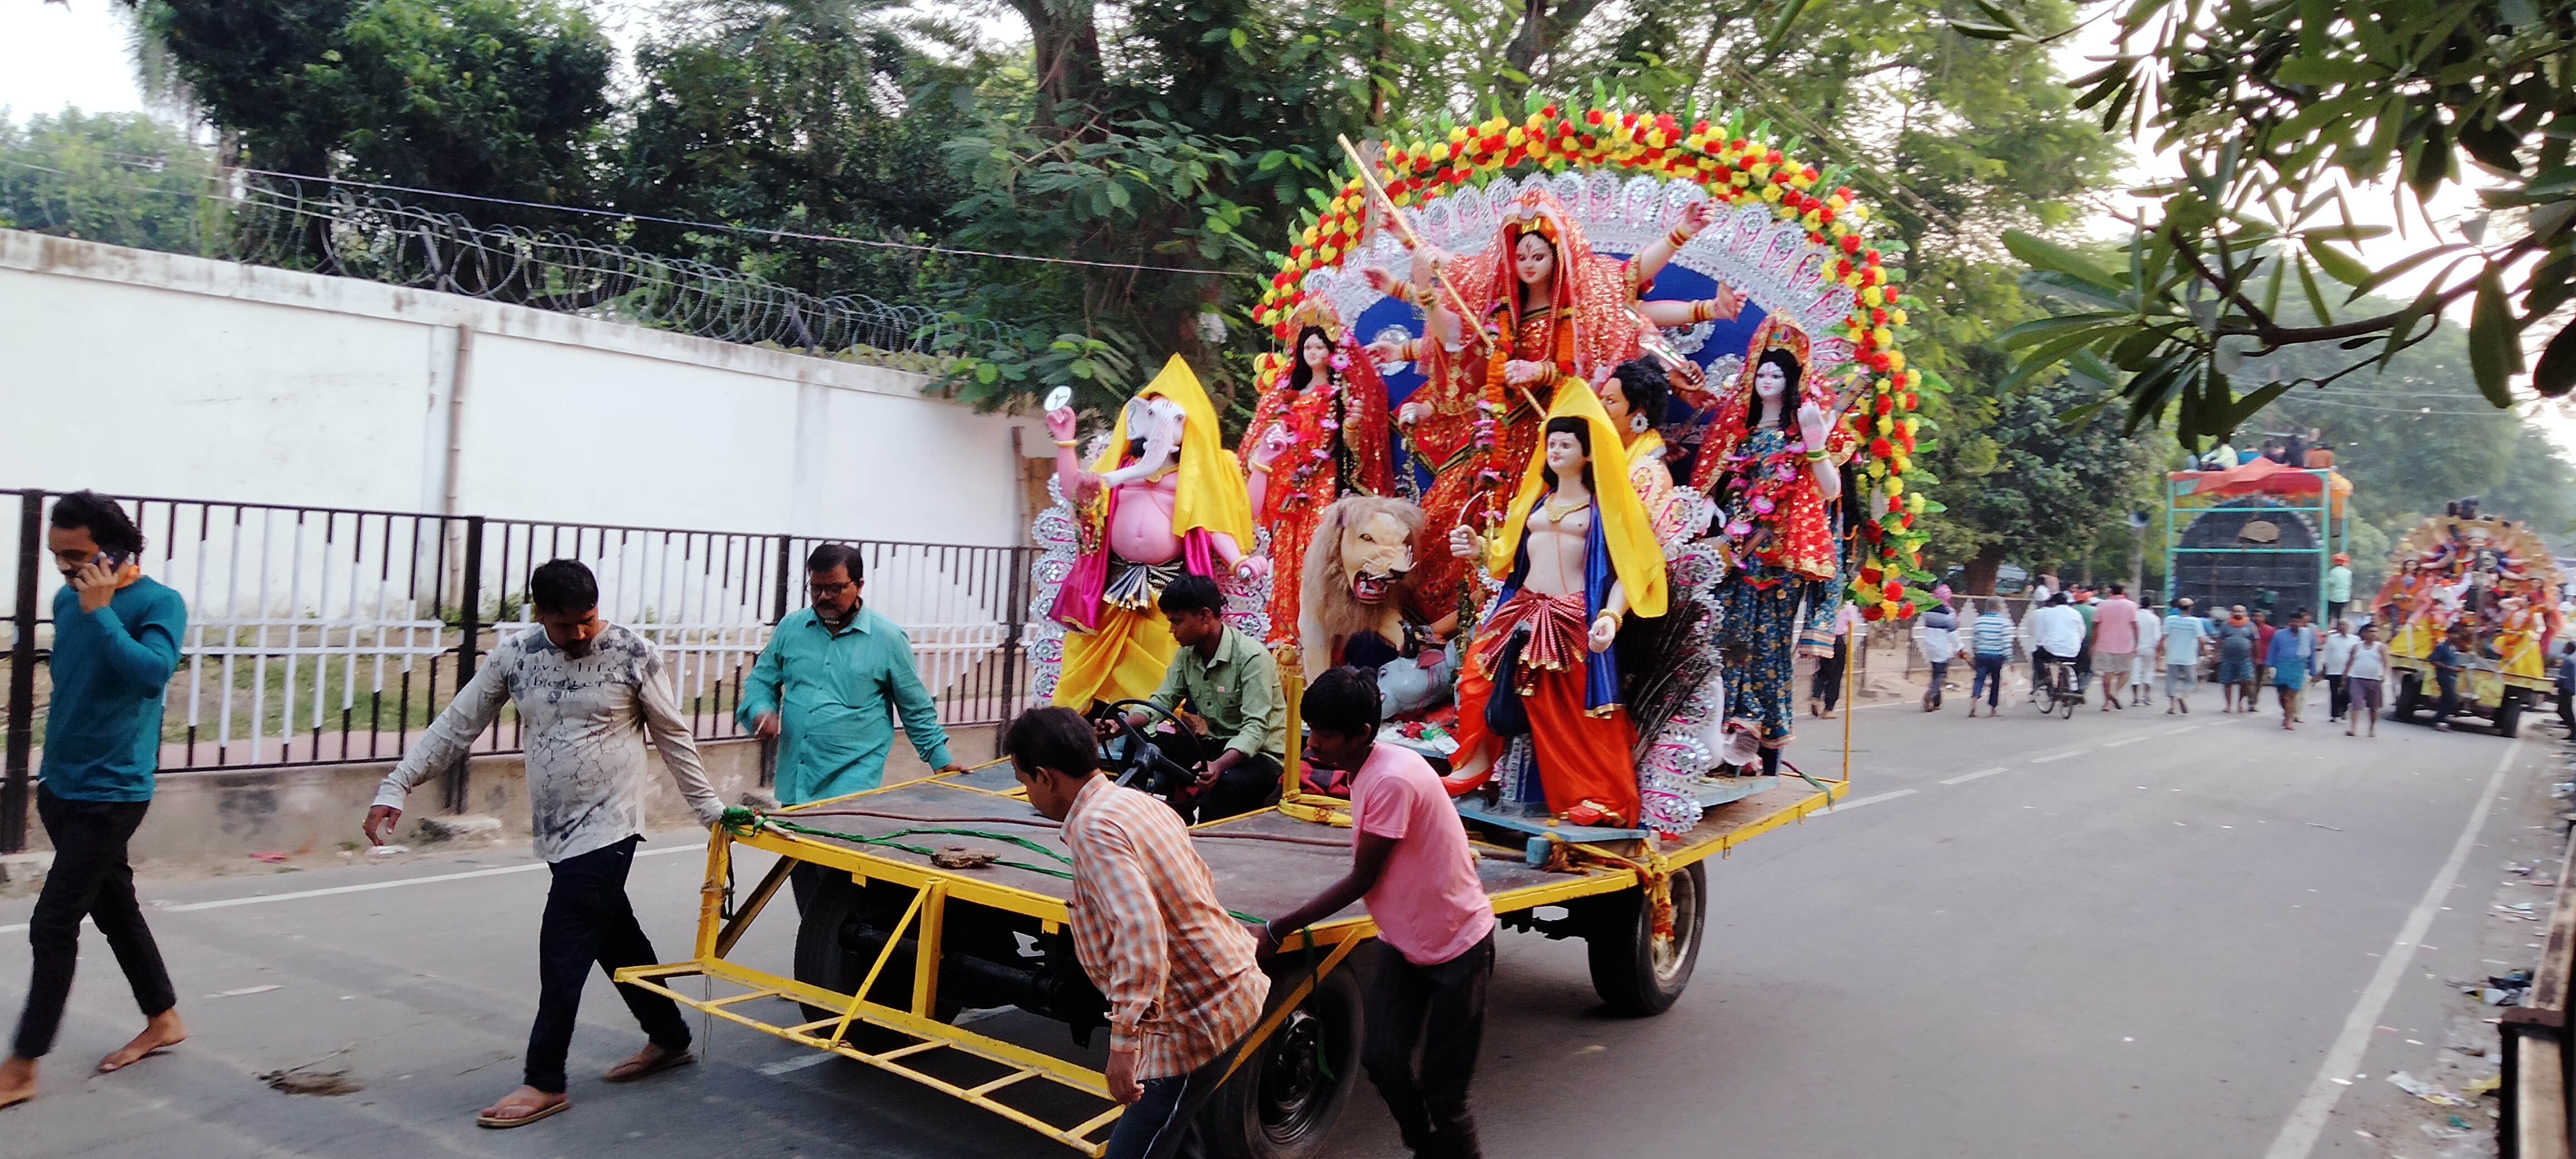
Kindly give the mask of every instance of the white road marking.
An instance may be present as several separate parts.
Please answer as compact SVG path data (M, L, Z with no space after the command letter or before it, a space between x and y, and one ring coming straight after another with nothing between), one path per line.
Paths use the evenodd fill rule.
M2201 726L2196 725L2188 725L2166 730L2165 729L2163 735L2174 735L2195 730Z
M2144 741L2147 737L2139 736L2105 742L2099 747L2108 748L2119 747Z
M2384 1010L2410 957L2393 951L2421 938L2431 923L2441 902L2462 870L2522 743L2517 737L2501 757L2449 857L2407 919L2331 1047L2315 1081L2288 1117L2263 1159L2305 1159L2313 1149L2340 1095L2340 1074L2351 1073L2367 1049L2377 1018Z
M526 864L293 892L216 900L159 907L161 912L190 912L287 901L528 872L546 869L549 864L541 861ZM704 846L678 846L639 850L637 857L704 851ZM29 929L28 923L0 925L0 935Z
M1835 805L1831 811L1835 813L1916 794L1918 790L1904 789L1857 799L1844 801Z
M2008 768L1996 767L1969 773L1940 781L1941 785L1954 785L2006 772Z
M2033 764L2048 763L2069 758L2089 752L2090 748L2081 748L2074 750L2033 758L2028 762Z

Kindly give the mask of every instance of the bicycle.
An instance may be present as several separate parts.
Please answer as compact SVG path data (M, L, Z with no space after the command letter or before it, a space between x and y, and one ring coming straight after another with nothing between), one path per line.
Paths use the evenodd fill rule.
M2033 690L2043 716L2062 710L2065 717L2071 720L2082 698L2074 680L2074 662L2070 659L2063 659L2050 655L2042 659L2041 668L2044 677Z

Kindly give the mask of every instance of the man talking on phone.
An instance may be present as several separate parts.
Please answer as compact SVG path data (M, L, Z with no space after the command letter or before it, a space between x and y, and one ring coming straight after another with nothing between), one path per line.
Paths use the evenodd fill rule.
M27 930L33 954L26 1002L9 1058L0 1065L0 1108L26 1101L36 1094L37 1060L50 1051L72 985L82 919L91 919L109 945L147 1021L141 1033L97 1063L97 1073L114 1072L185 1039L187 1032L175 1012L175 991L136 898L127 848L154 795L164 692L178 663L187 610L179 593L140 574L141 535L118 502L89 490L60 497L51 513L48 545L66 582L54 599L50 705L37 796L38 816L56 852Z

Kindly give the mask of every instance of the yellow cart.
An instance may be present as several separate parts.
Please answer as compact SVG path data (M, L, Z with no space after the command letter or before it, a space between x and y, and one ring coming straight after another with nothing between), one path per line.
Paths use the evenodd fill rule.
M901 1075L1097 1157L1119 1112L1101 1073L1077 1061L951 1024L962 1011L1010 1006L1067 1024L1078 1047L1104 1024L1104 1005L1076 961L1066 922L1070 887L1056 830L1025 803L1007 767L988 767L777 811L712 836L693 951L688 961L620 969L615 979L659 992L695 1010ZM1658 1014L1679 997L1693 970L1704 930L1708 859L1840 799L1849 781L1753 778L1736 787L1681 841L1662 841L1468 815L1484 886L1505 928L1587 940L1595 989L1616 1013ZM1232 1159L1283 1159L1317 1154L1360 1075L1362 985L1375 927L1356 906L1290 939L1275 961L1271 1006L1209 1119L1212 1153ZM1246 917L1285 914L1347 870L1347 801L1301 793L1290 775L1281 805L1192 830L1225 903ZM730 962L734 945L801 865L812 883L797 934L794 978ZM729 871L737 846L769 851L780 860L734 905Z

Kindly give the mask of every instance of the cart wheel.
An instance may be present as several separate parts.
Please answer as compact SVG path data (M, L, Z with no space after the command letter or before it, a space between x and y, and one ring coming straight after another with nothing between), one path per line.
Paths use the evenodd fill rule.
M819 877L810 906L802 912L794 952L794 977L799 981L844 994L856 991L873 963L873 955L861 955L843 943L843 930L855 919L866 915L866 895L847 871L819 868ZM913 977L909 949L900 949L879 977L872 998L878 1002L902 1008L908 1002ZM839 1017L844 1011L800 1003L806 1021ZM954 1004L941 1000L932 1011L937 1021L950 1022L962 1011Z
M2402 675L2389 711L2392 719L2401 722L2409 722L2413 720L2422 700L2420 679L2417 674L2409 672Z
M2530 695L2525 689L2507 688L2494 713L2493 726L2497 736L2505 738L2513 738L2517 735L2520 719L2525 707L2526 698Z
M1594 899L1593 932L1587 938L1591 976L1598 994L1615 1014L1645 1016L1663 1013L1679 998L1692 975L1703 937L1706 882L1705 864L1697 861L1669 878L1673 928L1670 937L1656 938L1643 889L1632 889Z
M1205 1121L1212 1155L1217 1159L1301 1159L1322 1154L1328 1137L1359 1078L1363 1023L1363 992L1354 970L1346 965L1325 976L1266 1042L1258 1045L1216 1096L1221 1105ZM1282 994L1293 986L1292 975L1273 983Z

